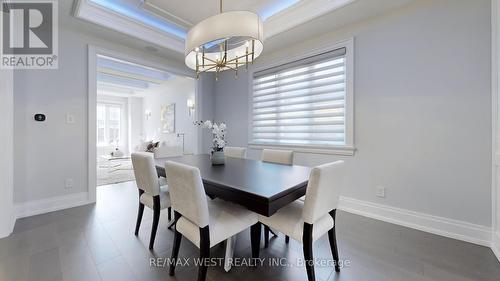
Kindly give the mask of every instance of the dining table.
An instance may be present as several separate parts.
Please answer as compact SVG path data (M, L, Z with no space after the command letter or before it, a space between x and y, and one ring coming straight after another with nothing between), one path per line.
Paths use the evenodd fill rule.
M265 216L271 216L279 210L305 195L311 168L297 165L286 165L266 162L250 159L225 157L225 165L212 165L210 154L200 154L196 155L187 155L155 159L158 176L167 178L165 170L165 162L172 161L199 168L206 195L212 198L217 198L241 205L258 214ZM232 257L234 249L235 237L226 242L226 255L225 270L229 271L231 267L228 257Z

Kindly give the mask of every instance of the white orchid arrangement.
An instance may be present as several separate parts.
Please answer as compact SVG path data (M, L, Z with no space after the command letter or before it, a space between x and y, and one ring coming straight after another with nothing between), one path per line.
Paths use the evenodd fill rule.
M223 151L223 150L226 145L225 137L226 129L227 128L226 124L222 122L218 123L210 121L211 120L208 120L204 121L195 121L194 124L203 128L210 129L212 130L213 139L212 148L213 151Z

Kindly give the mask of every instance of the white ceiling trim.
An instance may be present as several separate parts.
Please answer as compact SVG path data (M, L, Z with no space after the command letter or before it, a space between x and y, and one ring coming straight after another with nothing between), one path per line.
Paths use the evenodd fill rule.
M184 54L184 39L178 37L165 31L156 28L89 2L88 0L78 0L74 14L77 17L137 38L147 42L173 50ZM264 23L264 37L269 38L278 34L286 31L306 22L349 4L359 0L303 0L298 3L268 18ZM157 14L161 15L169 22L178 26L185 27L193 24L186 20L178 17L171 12L149 6L147 0L142 8L156 9Z
M97 91L102 94L109 94L113 93L123 95L132 95L136 94L137 89L136 91L128 87L124 87L117 85L98 82L97 87Z
M264 22L264 34L265 38L269 38L278 34L286 31L330 12L341 8L357 0L309 0L307 1L302 1L272 16Z
M184 53L184 40L168 33L127 17L91 3L86 0L78 0L75 11L75 16L79 18L117 31L140 39L152 43L156 45L165 47L180 53Z
M172 13L165 10L153 4L149 1L145 0L141 2L141 4L143 9L159 16L165 19L171 23L183 28L188 29L195 25L194 24L194 23L177 16Z
M109 68L105 67L102 67L98 66L97 71L98 69L98 72L115 76L120 77L132 79L145 82L159 85L160 84L166 81L167 80L161 80L146 76L138 74L129 73Z

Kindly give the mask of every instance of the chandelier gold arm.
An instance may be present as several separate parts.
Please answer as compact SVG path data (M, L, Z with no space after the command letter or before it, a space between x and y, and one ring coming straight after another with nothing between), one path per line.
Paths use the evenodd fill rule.
M254 62L255 58L259 55L261 50L259 48L259 54L255 54L255 39L253 38L246 41L243 50L244 54L233 57L234 51L228 49L229 41L230 38L226 38L221 42L219 43L218 54L215 59L206 56L205 44L195 48L195 60L196 66L195 64L196 77L198 78L200 73L209 72L215 72L216 81L218 78L219 71L230 69L235 71L235 76L238 76L239 67L245 65L245 69L248 69L248 64ZM221 14L223 14L223 0L219 0L219 9ZM212 52L208 54L213 57L214 53Z
M206 60L212 63L204 63L202 66L202 70L200 70L200 66L198 62L199 60L197 54L196 75L198 77L200 73L204 73L214 69L215 68L217 73L224 68L228 68L237 72L238 70L238 66L243 64L240 59L245 59L246 61L245 66L248 67L248 57L250 56L254 59L254 52L249 52L244 55L233 58L234 59L227 60L227 55L220 61L213 60L207 57L202 57L202 61ZM250 62L253 63L253 60Z
M218 64L218 62L207 57L205 57L205 60L209 60L208 61L213 63ZM207 65L206 63L203 67L206 65Z

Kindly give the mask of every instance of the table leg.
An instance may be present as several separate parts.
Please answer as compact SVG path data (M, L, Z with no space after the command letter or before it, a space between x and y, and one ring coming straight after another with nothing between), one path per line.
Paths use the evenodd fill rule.
M224 269L227 273L228 272L231 270L231 261L233 257L236 240L236 236L235 236L228 238L226 241L226 247L224 265Z

